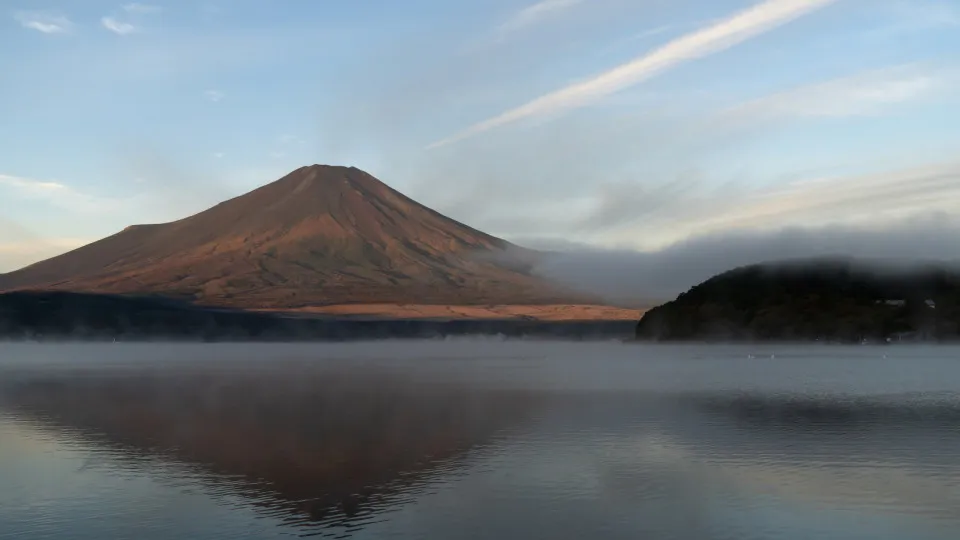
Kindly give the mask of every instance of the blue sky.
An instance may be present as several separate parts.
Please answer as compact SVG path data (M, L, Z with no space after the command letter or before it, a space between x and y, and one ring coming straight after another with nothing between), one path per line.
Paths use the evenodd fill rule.
M0 272L117 232L129 224L174 220L273 180L303 164L321 163L357 165L425 204L489 232L524 242L560 241L636 250L654 250L714 233L839 225L862 227L960 211L960 2L945 0L393 0L237 0L122 3L93 0L0 0L0 119Z

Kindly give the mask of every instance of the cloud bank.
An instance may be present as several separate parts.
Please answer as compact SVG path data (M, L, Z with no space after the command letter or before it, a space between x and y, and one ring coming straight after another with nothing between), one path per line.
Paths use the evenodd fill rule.
M537 274L613 300L643 305L654 305L671 300L691 287L717 274L743 265L783 260L829 256L850 256L858 258L908 262L921 261L948 261L955 264L960 263L960 223L957 219L943 214L928 217L903 220L878 227L851 226L793 227L765 232L737 232L703 235L654 252L640 252L624 250L605 250L583 246L551 246L565 250L550 255L536 270Z

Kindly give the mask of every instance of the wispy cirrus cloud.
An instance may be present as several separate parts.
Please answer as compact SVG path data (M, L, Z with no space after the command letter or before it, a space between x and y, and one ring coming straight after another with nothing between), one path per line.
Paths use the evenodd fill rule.
M68 187L58 182L48 181L43 181L8 175L0 175L0 186L13 189L25 194L33 196L44 195L69 191Z
M89 195L78 191L65 184L55 181L38 180L16 176L0 174L0 192L8 192L2 196L5 200L9 198L18 197L26 199L41 200L47 203L63 209L75 212L97 212L117 207L118 201Z
M713 103L694 103L675 113L654 100L655 111L614 111L613 116L573 115L555 120L550 130L506 133L477 139L442 152L424 154L433 160L418 173L425 183L417 195L461 220L501 235L563 236L587 241L623 243L631 245L657 245L700 230L686 225L716 215L731 202L741 204L775 184L803 177L878 166L876 157L851 156L838 162L791 166L794 170L755 174L751 157L740 170L710 171L717 156L795 127L832 130L835 119L849 118L845 128L951 98L960 80L960 72L954 66L923 62L865 70L774 91L733 102L726 98ZM877 149L881 160L900 164L911 161L901 148ZM454 187L447 180L454 175L459 179Z
M730 234L736 231L760 231L786 228L836 225L853 226L881 226L886 222L941 214L956 215L960 210L960 161L947 161L891 171L853 175L831 175L802 179L771 187L734 193L724 190L711 195L701 193L685 199L683 204L672 206L669 213L639 222L635 221L609 236L613 241L655 237L661 245L710 234Z
M18 11L13 14L15 20L24 28L34 30L46 34L64 34L69 33L75 28L75 24L65 15L59 12L53 11Z
M747 101L724 109L716 113L699 129L709 135L729 134L730 130L751 129L787 120L841 118L875 116L884 114L896 107L927 100L945 93L956 86L960 79L958 71L917 64L906 64L861 72L834 79L808 84ZM683 137L689 139L692 134L686 133Z
M535 25L547 19L576 6L583 3L585 0L541 0L538 2L528 6L514 13L497 28L499 36L502 38L512 33Z
M120 7L119 11L107 16L102 17L100 21L103 28L118 35L124 36L136 33L141 31L141 24L144 18L158 13L162 12L162 7L156 5L140 3L129 3Z
M489 119L485 120L447 138L432 143L428 148L435 148L459 141L490 130L530 118L555 114L582 107L651 78L677 65L720 52L834 3L839 0L767 0L710 26L675 39L647 54L584 81L567 86Z

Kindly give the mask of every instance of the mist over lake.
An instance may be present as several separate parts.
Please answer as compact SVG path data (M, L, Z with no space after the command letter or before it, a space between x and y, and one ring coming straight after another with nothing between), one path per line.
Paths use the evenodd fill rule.
M960 348L931 346L855 347L763 345L667 346L456 339L450 340L311 345L0 345L0 538L200 538L275 538L306 535L346 538L758 538L953 539L960 523Z

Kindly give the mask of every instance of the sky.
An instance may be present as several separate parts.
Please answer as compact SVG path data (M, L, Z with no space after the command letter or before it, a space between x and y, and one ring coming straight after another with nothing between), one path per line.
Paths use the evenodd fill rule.
M116 233L128 225L176 220L276 179L298 167L314 163L358 166L427 206L493 234L535 247L564 246L595 258L601 253L627 277L656 257L666 276L677 272L667 263L696 264L696 274L775 255L866 249L881 255L909 248L918 256L960 257L954 238L960 205L960 2L954 0L257 0L160 0L143 4L89 0L0 0L0 273Z

